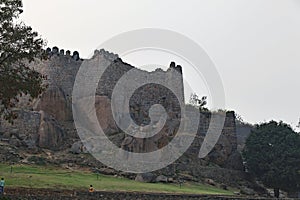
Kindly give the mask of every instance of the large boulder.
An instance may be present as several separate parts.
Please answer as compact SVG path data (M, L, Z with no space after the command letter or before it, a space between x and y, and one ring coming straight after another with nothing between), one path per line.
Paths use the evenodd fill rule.
M70 103L71 102L67 100L66 96L61 88L53 86L51 86L43 93L41 97L36 103L34 106L34 110L38 111L42 110L47 113L53 116L56 120L61 121L67 121L72 120L72 109Z
M122 149L132 152L139 153L151 152L157 150L157 143L156 145L157 140L155 140L152 138L146 138L148 139L140 138L136 138L131 136L127 136L123 141L121 145Z
M99 123L101 127L104 132L105 133L109 135L113 133L115 133L119 131L112 114L111 107L110 99L106 96L101 96L97 95L95 98L95 103L96 113Z
M40 111L41 117L40 125L38 133L39 137L38 142L38 146L42 148L52 149L54 150L58 149L62 146L64 137L64 132L63 130L54 118L49 115L43 111Z
M79 141L74 143L73 142L71 149L70 148L71 153L75 154L79 154L82 153L82 149L83 145L81 141Z
M81 141L76 141L78 142L73 143L71 149L70 148L71 153L75 154L86 153L88 152L86 148Z
M167 177L163 175L159 175L156 179L156 182L161 182L165 183L169 182L169 181L168 177Z
M74 109L73 114L75 114L79 117L81 116L85 116L85 117L81 119L82 126L86 127L92 132L97 132L99 128L98 124L104 132L105 134L110 135L111 135L118 132L119 130L116 124L112 114L110 101L109 97L96 95L95 98L95 106L89 106L90 100L91 102L90 98L84 97L78 99L74 105ZM95 112L96 112L96 114L97 118L93 117Z
M152 183L156 181L156 176L152 173L141 173L143 174L138 174L135 179L135 181L150 183Z

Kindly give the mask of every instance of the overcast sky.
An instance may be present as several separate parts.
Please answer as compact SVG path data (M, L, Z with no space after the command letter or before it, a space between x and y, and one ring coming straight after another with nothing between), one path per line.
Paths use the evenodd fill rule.
M24 10L22 17L26 24L30 25L48 41L48 45L80 52L81 57L88 57L100 44L113 36L123 32L141 28L160 28L172 30L187 36L198 43L207 53L214 62L223 82L226 96L226 108L234 110L242 116L244 120L253 123L258 123L272 119L285 121L295 126L299 120L300 112L300 0L221 0L194 1L154 0L50 0L23 0Z

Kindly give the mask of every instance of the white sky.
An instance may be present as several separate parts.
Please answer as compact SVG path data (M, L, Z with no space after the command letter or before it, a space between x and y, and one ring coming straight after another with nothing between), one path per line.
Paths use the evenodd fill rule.
M242 116L244 120L253 123L263 122L272 119L285 121L293 125L297 124L300 114L300 9L300 0L209 0L205 1L195 0L177 1L171 0L53 0L23 0L24 6L24 12L21 16L25 23L30 25L48 41L48 47L57 46L66 50L79 50L81 57L88 57L100 44L113 36L123 32L141 28L160 28L172 30L185 35L200 44L215 63L223 82L226 96L226 108L234 110Z

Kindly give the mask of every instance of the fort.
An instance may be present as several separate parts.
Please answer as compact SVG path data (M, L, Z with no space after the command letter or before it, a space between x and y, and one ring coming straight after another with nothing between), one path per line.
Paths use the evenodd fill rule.
M136 68L126 63L116 54L101 49L94 52L92 59L97 58L103 61L112 62L103 74L99 81L95 96L95 105L98 121L108 138L121 148L134 152L150 152L167 145L176 133L180 122L182 109L197 109L190 106L180 106L185 104L182 74L185 69L171 61L170 67L165 71L158 69L152 72L147 72ZM44 149L54 155L58 152L66 152L65 157L52 160L47 157L47 162L79 162L80 158L75 156L87 153L79 138L74 125L72 110L72 91L77 72L85 60L81 59L78 52L74 51L72 55L70 51L60 50L56 47L46 49L49 60L35 60L30 66L48 77L45 83L48 87L41 97L28 104L25 100L20 99L19 109L16 111L20 114L13 125L3 121L1 122L0 133L2 139L9 142L9 144L31 153L37 153ZM212 178L221 183L237 186L247 178L243 171L243 166L241 156L237 149L235 114L231 111L225 113L225 123L218 142L211 153L204 159L198 158L198 153L210 123L211 111L200 112L200 119L195 120L189 119L191 124L199 124L195 140L186 152L173 164L153 173L159 175L190 180L204 180L204 178ZM163 75L168 77L165 81L174 86L180 95L175 95L168 88L158 84L147 84L140 87L134 92L129 102L129 109L132 120L139 126L144 126L150 124L149 111L152 105L159 104L163 106L167 113L167 120L160 132L155 136L144 140L127 135L116 123L111 108L111 99L114 88L119 80L131 69L136 69L144 73L154 74L158 76ZM106 167L99 162L94 161L80 161L100 170ZM15 152L11 157L18 161L27 159ZM212 169L211 165L218 166Z

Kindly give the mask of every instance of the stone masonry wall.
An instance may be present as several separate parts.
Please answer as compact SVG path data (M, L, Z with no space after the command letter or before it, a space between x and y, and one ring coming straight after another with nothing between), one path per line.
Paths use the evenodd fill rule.
M47 79L48 89L43 93L41 98L35 101L26 108L29 110L42 111L55 120L55 128L51 129L53 131L63 130L62 133L52 133L55 135L63 136L70 141L79 140L73 123L72 112L72 93L74 81L79 68L84 61L79 56L79 52L74 52L72 56L70 51L65 52L56 48L46 50L49 56L49 60L44 61L36 60L32 65L36 70L43 74L47 75ZM117 145L137 152L142 151L147 152L166 145L170 139L174 136L179 125L179 121L181 117L181 111L180 104L184 102L182 71L182 67L172 62L169 69L166 71L157 70L153 72L147 72L140 70L141 73L151 73L158 76L167 75L165 82L174 85L179 95L178 99L168 88L161 85L155 84L149 84L142 86L134 92L129 103L131 117L137 124L143 126L149 124L149 108L155 104L159 104L163 106L167 112L168 116L167 123L159 134L155 142L151 139L142 144L137 142L138 145L143 146L142 150L130 145L125 141L133 141L126 136L122 137L118 137ZM107 128L108 134L117 133L121 131L116 126L113 119L110 107L110 103L112 92L118 80L127 72L132 69L137 69L132 66L123 62L116 54L110 53L104 50L96 50L94 57L99 55L100 59L112 61L112 63L106 70L100 79L96 93L97 115L100 122ZM235 152L236 146L236 141L235 118L233 112L227 112L225 123L219 142L211 156L213 161L223 166L226 166L226 160ZM193 157L197 159L198 152L209 124L210 113L202 113L200 116L200 125L198 131L197 137L187 153L187 157ZM26 132L34 134L39 126L39 123L32 123L38 126L32 125ZM36 112L29 111L30 115L25 121L30 119ZM178 72L179 76L174 76L174 72ZM60 139L54 141L59 143ZM153 144L158 145L153 148ZM103 120L105 117L110 119Z

